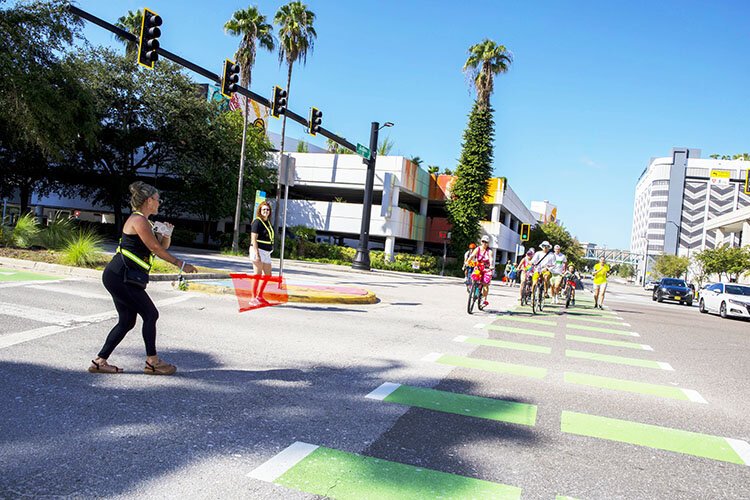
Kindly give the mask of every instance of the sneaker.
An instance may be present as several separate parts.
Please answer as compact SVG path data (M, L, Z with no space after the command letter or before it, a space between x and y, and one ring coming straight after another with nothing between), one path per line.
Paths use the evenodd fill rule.
M152 364L147 361L144 369L144 373L152 375L173 375L176 371L176 366L165 362L163 360L159 359L156 363Z
M486 299L483 303L483 307L487 307L489 304L489 303Z

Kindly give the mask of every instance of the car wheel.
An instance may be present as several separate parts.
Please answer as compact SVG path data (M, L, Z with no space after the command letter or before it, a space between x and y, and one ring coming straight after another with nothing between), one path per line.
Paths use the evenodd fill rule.
M662 303L663 301L664 300L662 295L661 292L658 292L657 295L657 302Z
M693 301L691 300L687 301L686 300L685 304L690 307L692 307L692 305Z
M656 301L657 299L656 292L652 293L652 301Z
M700 299L699 304L699 312L702 313L707 313L703 299Z
M726 303L724 302L722 302L720 306L720 308L719 312L721 317L723 318L727 318Z

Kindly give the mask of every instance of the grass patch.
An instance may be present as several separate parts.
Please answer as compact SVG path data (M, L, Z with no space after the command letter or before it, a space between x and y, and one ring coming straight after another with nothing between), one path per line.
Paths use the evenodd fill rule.
M102 238L91 230L81 230L69 241L62 251L61 260L62 264L79 267L91 268L101 264L104 261L108 260L106 256L102 254Z

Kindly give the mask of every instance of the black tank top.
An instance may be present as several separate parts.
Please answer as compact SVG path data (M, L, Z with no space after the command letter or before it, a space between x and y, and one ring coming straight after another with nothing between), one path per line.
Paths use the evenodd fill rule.
M122 238L120 247L131 252L145 262L149 262L151 254L150 250L145 245L138 234L129 235L131 234L122 233ZM129 263L129 267L133 267L140 268L140 266L126 257L125 261Z

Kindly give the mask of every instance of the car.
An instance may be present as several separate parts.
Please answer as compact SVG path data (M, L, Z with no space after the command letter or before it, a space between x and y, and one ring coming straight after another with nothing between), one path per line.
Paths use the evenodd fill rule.
M699 304L699 309L701 313L717 313L724 318L731 316L746 318L750 318L750 286L733 283L716 283L707 285L701 289Z
M644 286L645 291L646 290L654 290L659 283L659 281L655 280L650 280L649 282L648 280Z
M691 306L693 301L693 293L684 280L676 278L662 278L658 283L658 285L654 288L652 298L653 301L663 302L665 300L673 300L686 305Z

